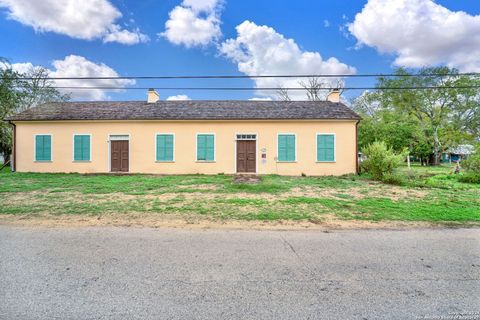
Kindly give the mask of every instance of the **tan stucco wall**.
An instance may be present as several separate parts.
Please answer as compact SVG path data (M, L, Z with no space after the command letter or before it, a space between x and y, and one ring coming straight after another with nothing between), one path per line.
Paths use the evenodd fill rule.
M262 121L185 122L136 121L122 122L70 122L17 122L16 153L16 169L20 172L70 172L93 173L109 172L109 134L130 134L130 173L183 174L214 174L221 173L230 174L236 172L235 137L237 133L257 133L257 174L299 175L303 173L310 175L339 175L356 172L356 130L355 121ZM297 161L293 163L280 163L274 160L277 155L277 133L295 133L297 137ZM336 137L336 163L316 163L316 133L334 133ZM175 133L175 161L171 163L156 163L155 158L155 137L156 133ZM196 162L196 133L215 133L216 150L216 160L213 164ZM73 136L75 134L92 134L92 143L91 162L85 163L73 163ZM34 162L34 134L52 134L52 162ZM262 163L261 152L262 148L266 149L266 161Z

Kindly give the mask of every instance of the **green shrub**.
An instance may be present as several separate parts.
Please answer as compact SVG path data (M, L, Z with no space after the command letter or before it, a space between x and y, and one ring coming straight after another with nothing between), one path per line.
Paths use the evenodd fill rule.
M462 161L461 165L466 172L471 173L479 174L480 176L480 147L477 147L475 153L471 155L468 159Z
M397 167L402 163L403 159L403 155L395 154L393 150L387 146L385 142L374 142L366 147L363 152L367 159L362 162L362 169L366 172L372 175L373 178L377 180L382 180L384 176L388 174L392 175Z
M387 183L385 184L397 185L401 186L406 184L407 181L406 181L405 177L399 174L395 173L387 173L383 175L382 182Z
M468 172L466 174L460 175L458 177L458 181L465 183L471 183L480 184L480 173Z

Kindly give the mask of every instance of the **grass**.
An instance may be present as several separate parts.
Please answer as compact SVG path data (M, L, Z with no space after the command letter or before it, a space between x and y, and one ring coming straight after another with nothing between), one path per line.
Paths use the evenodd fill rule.
M368 176L318 177L285 177L273 175L264 176L259 184L238 184L233 182L233 177L226 175L188 175L166 176L144 175L92 175L68 174L12 173L5 169L0 172L0 215L13 215L23 217L81 215L93 217L102 216L128 216L155 217L170 216L184 218L200 217L225 220L298 220L321 221L327 218L350 220L385 221L422 221L442 223L458 222L463 223L480 222L480 185L459 182L449 166L425 167L414 165L411 169L404 167L399 169L401 175L407 177L403 186L395 186L371 181Z

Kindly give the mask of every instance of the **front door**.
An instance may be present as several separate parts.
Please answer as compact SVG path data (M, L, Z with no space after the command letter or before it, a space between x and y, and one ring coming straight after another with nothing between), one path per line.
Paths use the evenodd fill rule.
M111 172L129 172L129 140L112 140L110 148L111 148Z
M256 140L237 140L237 173L256 173Z

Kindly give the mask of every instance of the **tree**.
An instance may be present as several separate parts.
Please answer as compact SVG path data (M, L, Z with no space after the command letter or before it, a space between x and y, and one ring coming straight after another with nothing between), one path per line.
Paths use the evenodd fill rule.
M21 76L30 80L19 80L19 86L22 93L22 98L18 107L17 112L49 102L60 101L66 101L70 99L70 96L66 94L61 94L58 90L54 88L55 82L48 78L49 75L48 70L42 67L34 67Z
M64 101L69 99L69 95L64 95L59 92L53 87L54 83L48 77L48 70L38 67L30 70L23 74L15 71L6 59L0 58L0 154L3 154L5 161L8 161L12 150L12 133L11 126L4 119L9 116L44 103L56 101ZM30 80L24 78L32 78Z
M278 100L283 101L291 101L288 91L289 90L282 87L277 91L277 96Z
M359 148L362 149L371 144L377 141L383 141L397 153L403 152L406 148L411 155L421 156L416 154L419 144L423 144L423 134L417 121L412 117L407 114L398 112L388 108L384 108L379 101L377 92L366 92L355 99L352 103L352 107L357 113L361 115L362 119L359 125Z
M432 151L432 164L439 164L441 153L449 146L448 142L461 134L459 125L455 126L453 120L455 112L463 115L470 112L466 110L465 99L471 99L472 93L462 88L467 83L472 83L473 79L467 76L459 76L457 70L446 67L422 68L417 74L402 68L397 69L394 78L381 77L378 79L379 97L383 108L389 109L412 116L419 124L425 136L425 141L431 141ZM410 89L404 91L391 88L405 87ZM424 87L435 87L431 89L424 89Z
M308 101L322 101L326 100L327 94L325 88L333 86L330 82L325 81L321 81L320 78L314 77L310 77L306 82L302 80L297 83L304 88L306 93L306 97ZM277 92L277 99L281 101L291 101L291 98L287 89L283 87L279 87L281 88ZM344 86L343 80L337 80L335 87L341 90Z
M21 93L15 88L18 83L18 73L13 70L8 62L4 59L0 59L0 132L0 154L4 155L4 160L8 161L11 152L12 138L12 133L9 124L5 121L2 120L13 113L16 107L16 106L21 99Z

